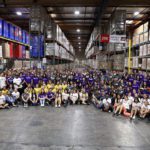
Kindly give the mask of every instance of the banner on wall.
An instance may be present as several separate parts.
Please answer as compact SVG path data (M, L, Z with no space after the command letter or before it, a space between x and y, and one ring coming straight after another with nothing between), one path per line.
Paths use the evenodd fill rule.
M101 34L100 38L100 42L103 43L122 43L123 44L124 43L125 45L126 41L126 35L111 35L105 34Z
M108 34L101 34L100 41L102 43L109 43L110 37Z
M126 35L110 35L110 39L109 42L112 43L126 43Z

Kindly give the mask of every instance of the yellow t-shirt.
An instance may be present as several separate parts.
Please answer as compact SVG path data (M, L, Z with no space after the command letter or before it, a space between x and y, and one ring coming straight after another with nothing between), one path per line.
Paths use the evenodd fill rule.
M8 90L6 89L7 90L2 90L2 94L5 95L9 94L8 93Z
M48 89L49 89L53 86L51 84L47 84Z
M48 87L46 85L44 88L45 93L49 92L48 91Z
M34 88L35 91L37 95L41 92L41 88Z
M67 89L67 85L65 84L66 85L62 85L62 89L64 90Z

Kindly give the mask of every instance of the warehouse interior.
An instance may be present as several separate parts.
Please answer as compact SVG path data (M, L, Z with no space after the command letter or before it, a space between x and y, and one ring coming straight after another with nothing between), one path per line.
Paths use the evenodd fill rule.
M149 150L150 148L150 82L150 0L57 0L0 0L0 136L0 150ZM55 101L60 94L58 91L65 86L68 91L73 92L74 88L81 88L80 84L85 88L83 94L87 89L88 100L86 104L74 106L74 103L70 104L70 95L68 99L67 108L55 109L60 106L59 100L54 102L54 106L50 103L42 106L40 99L40 93L49 84L52 89L52 85L58 88L61 83L62 87L54 92ZM22 99L24 84L27 89L33 84L32 91L36 88L39 90L34 83L35 76L43 82L37 95L37 105L30 104L32 100L28 103ZM109 98L108 90L111 94L115 101L111 109L105 110L105 106L103 100L97 100L96 93L99 89L99 96ZM6 98L7 94L5 93L11 90L15 92L16 88L19 91L20 97L16 99L17 103L9 102L1 103L2 98ZM117 90L126 92L126 96L120 97L120 103L116 101L118 94L114 99L112 89L115 90L114 83L119 83ZM130 112L124 112L123 101L127 95L127 99L132 97L133 101L131 105ZM89 82L83 85L83 81L89 75ZM141 105L135 108L135 99L137 99ZM14 80L19 78L22 80L17 86ZM77 75L83 79L78 85ZM53 84L53 79L46 79L49 77L55 77L55 81ZM63 74L67 79L60 80ZM63 99L61 94L61 102L63 107ZM23 76L30 76L30 80ZM130 90L135 89L136 94ZM72 80L68 79L72 75ZM105 82L109 78L110 82ZM78 93L80 99L80 93L83 89ZM92 93L91 99L88 97ZM33 94L30 89L29 93ZM103 107L100 106L102 101ZM132 112L136 114L132 116Z

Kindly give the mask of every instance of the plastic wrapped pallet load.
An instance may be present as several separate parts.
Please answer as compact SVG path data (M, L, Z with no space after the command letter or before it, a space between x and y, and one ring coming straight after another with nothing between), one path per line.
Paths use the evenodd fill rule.
M147 47L147 54L150 55L150 44L148 44Z
M148 58L147 61L147 69L150 70L150 58Z
M4 37L9 38L9 24L5 21L3 21L3 35Z
M147 42L148 40L148 34L149 36L148 32L145 32L144 35L144 42Z
M10 54L10 58L13 58L14 56L14 43L10 42L9 41Z
M144 34L142 34L144 33L140 34L140 43L143 43L144 41Z
M15 27L11 24L9 24L9 38L13 40L15 40Z
M144 25L144 29L143 32L147 32L148 31L148 27L149 23L147 21Z
M21 28L18 28L18 34L19 42L22 42L23 41L22 32Z
M143 56L147 55L147 45L145 45L147 44L143 45Z
M0 45L0 58L4 58L3 57L2 45Z
M143 46L144 45L140 46L139 52L139 56L143 56Z
M26 59L29 59L30 57L30 52L28 51L26 51Z
M144 58L142 60L142 69L146 69L147 64L147 60L148 59Z
M126 56L124 66L127 67L128 67L128 58Z
M8 42L2 44L4 56L4 58L10 58L10 44L9 46Z
M19 41L19 27L15 26L15 40L18 41Z
M0 36L3 36L3 21L4 20L0 19Z
M133 57L133 68L138 68L139 64L138 61L138 57Z

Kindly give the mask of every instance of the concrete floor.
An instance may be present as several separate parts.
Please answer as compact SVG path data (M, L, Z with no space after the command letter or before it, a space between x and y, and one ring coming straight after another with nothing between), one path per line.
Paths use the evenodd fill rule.
M21 107L8 110L0 110L0 150L150 150L150 125L140 121L131 123L128 119L121 117L117 118L113 118L111 114L103 113L96 109L92 106L69 106L67 109L63 108L58 109L50 107L41 108L37 107L31 107L26 109Z

